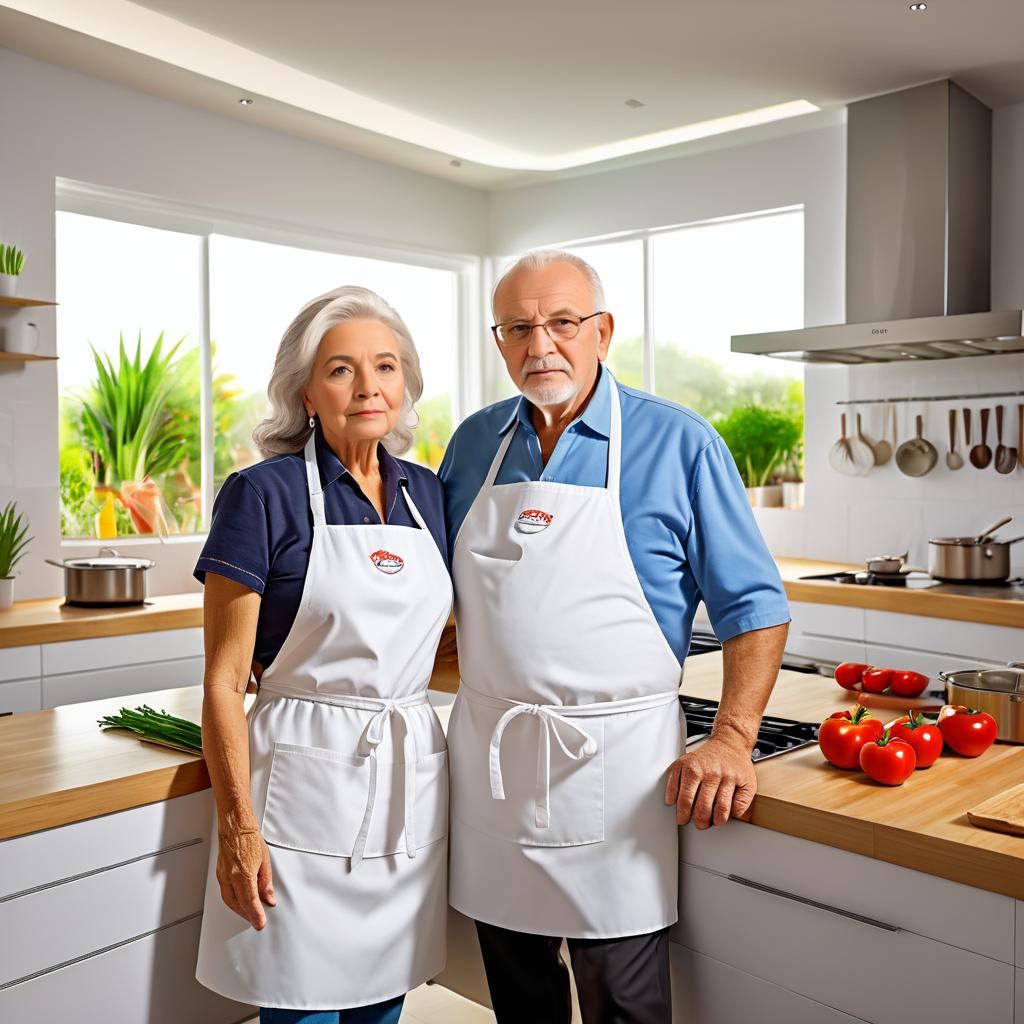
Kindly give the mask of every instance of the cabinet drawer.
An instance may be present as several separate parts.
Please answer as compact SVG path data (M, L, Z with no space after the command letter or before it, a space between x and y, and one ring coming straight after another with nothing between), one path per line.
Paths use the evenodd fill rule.
M204 655L203 629L193 628L149 632L129 635L60 642L42 645L42 672L44 676L119 666L137 665Z
M1024 638L1021 630L1002 626L877 611L868 609L866 613L867 635L875 643L911 651L918 650L941 656L963 658L970 661L978 658L1003 664L1012 660L1024 660Z
M36 1024L59 1024L66 1021L99 1022L103 1024L201 1024L233 1024L251 1019L257 1009L226 999L201 986L194 978L201 918L197 916L115 948L0 991L0 1020Z
M0 683L0 714L4 714L40 710L42 706L41 701L41 683L39 678L4 682Z
M0 898L59 883L196 839L209 842L214 814L212 791L204 791L15 838L0 841Z
M865 657L865 621L863 609L803 602L790 602L792 620L786 647L787 652L809 658L816 658L826 661L863 661Z
M30 976L147 933L189 915L202 912L210 844L194 839L190 845L142 859L0 901L0 986L13 984Z
M833 1008L782 988L716 960L670 942L670 965L673 993L673 1024L737 1024L741 1022L758 1022L794 1024L858 1024L857 1019Z
M0 681L22 679L32 677L38 678L41 673L41 656L39 644L34 646L14 647L0 649Z
M701 868L684 865L681 877L681 920L673 929L672 937L685 946L784 988L876 1024L906 1024L906 986L913 985L914 1019L940 1024L962 1024L966 1020L1004 1022L1012 1021L1015 967L908 931L893 930L758 888ZM833 890L837 879L847 878L849 890L860 893L865 883L854 874L833 876ZM896 904L887 915L889 924L900 907ZM955 984L936 983L935 979L955 979Z
M154 663L63 675L45 676L42 683L43 707L49 708L111 697L132 695L166 688L199 685L203 682L204 657L195 657Z
M734 874L813 900L888 922L915 933L1007 963L1014 961L1014 899L857 854L733 820L724 827L698 831L690 827L680 832L683 862L727 875Z

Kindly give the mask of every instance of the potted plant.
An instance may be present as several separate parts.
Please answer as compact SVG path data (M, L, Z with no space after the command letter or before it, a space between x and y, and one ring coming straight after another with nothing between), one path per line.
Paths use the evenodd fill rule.
M26 537L28 527L21 514L16 512L16 505L10 500L0 513L0 609L9 609L13 602L14 567L23 556L31 537Z
M24 262L24 255L22 251L13 245L0 245L0 296L12 296L16 293L17 279L21 272Z
M780 506L782 502L782 486L775 482L780 475L783 465L794 457L802 440L802 419L784 407L775 409L749 405L735 408L714 423L733 456L753 506Z

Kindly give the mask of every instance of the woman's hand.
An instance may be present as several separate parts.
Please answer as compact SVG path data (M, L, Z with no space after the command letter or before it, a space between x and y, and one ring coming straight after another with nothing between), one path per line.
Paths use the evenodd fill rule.
M243 828L219 833L219 848L216 875L224 903L257 930L262 930L267 923L263 905L276 906L276 899L273 889L269 850L257 828Z

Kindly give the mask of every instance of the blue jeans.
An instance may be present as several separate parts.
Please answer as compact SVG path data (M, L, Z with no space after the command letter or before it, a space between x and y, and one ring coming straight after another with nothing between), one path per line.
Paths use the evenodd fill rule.
M294 1010L275 1008L260 1008L259 1024L397 1024L400 1016L405 996L402 995L383 1002L347 1010L319 1011Z

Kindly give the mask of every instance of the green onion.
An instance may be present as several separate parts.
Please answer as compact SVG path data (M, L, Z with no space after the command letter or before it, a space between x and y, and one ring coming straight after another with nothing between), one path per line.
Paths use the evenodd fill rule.
M202 754L201 727L194 722L173 716L162 709L159 713L146 704L133 710L121 707L119 715L105 716L97 721L101 729L120 728L129 730L139 735L142 740L190 753Z

